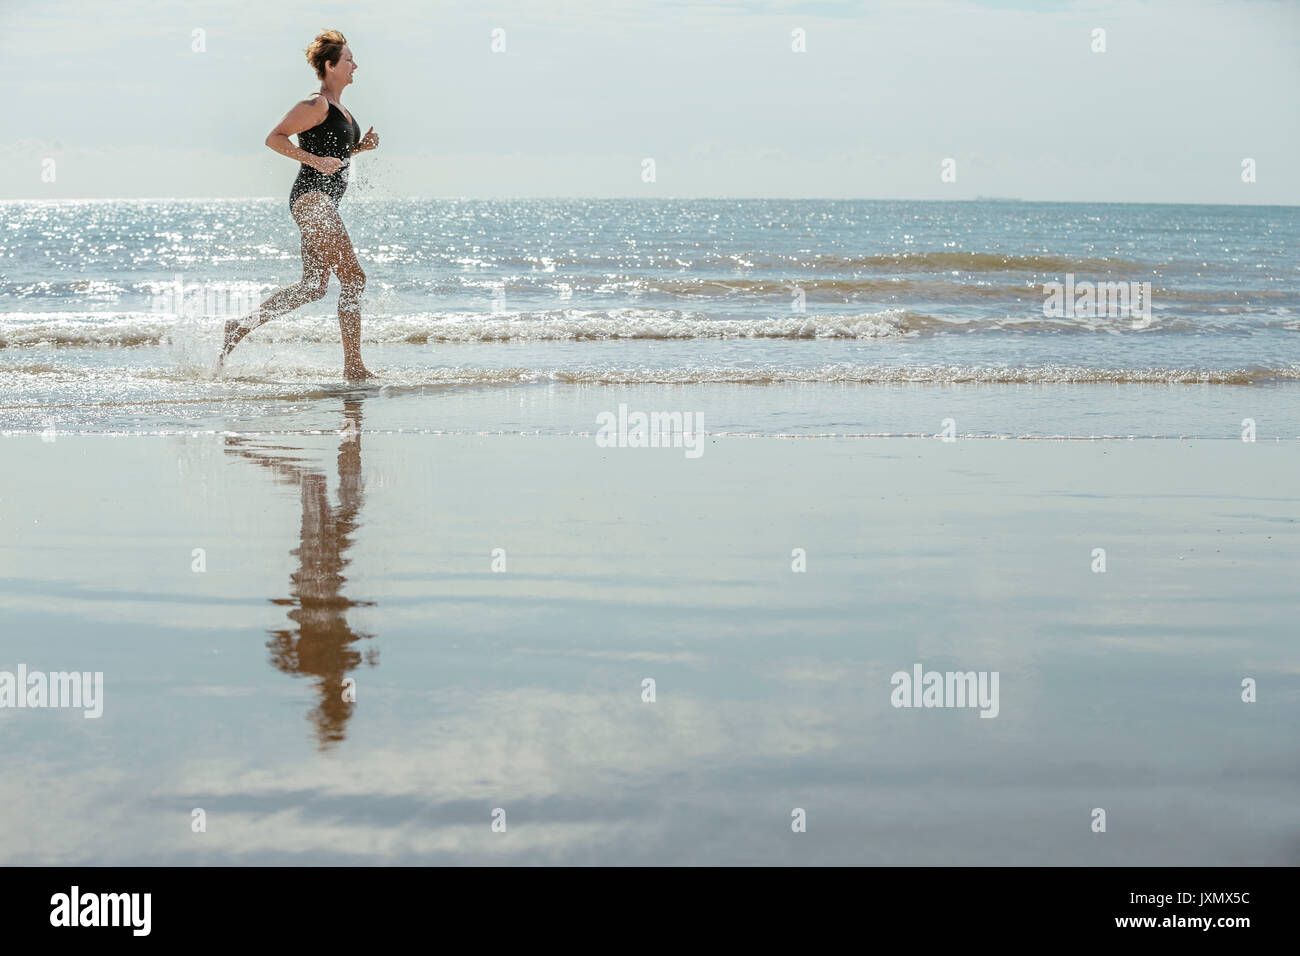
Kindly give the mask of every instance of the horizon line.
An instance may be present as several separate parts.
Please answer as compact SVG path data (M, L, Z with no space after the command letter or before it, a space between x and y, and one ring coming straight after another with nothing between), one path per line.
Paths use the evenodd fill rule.
M847 197L729 196L590 196L571 195L550 196L412 196L354 197L353 202L414 201L481 201L485 202L574 201L598 202L655 201L756 202L763 201L808 202L985 203L1009 204L1197 206L1215 206L1261 208L1300 208L1300 203L1256 203L1120 200L1072 200L1026 199L995 197L969 197L960 199ZM283 202L283 196L127 196L123 197L56 197L38 198L0 197L0 203L117 202L178 201L201 202Z

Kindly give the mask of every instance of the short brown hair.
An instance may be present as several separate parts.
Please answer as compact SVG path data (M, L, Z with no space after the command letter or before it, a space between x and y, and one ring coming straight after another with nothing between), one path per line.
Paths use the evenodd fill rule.
M319 78L324 79L326 74L325 65L329 63L334 64L341 58L342 48L347 42L346 38L337 30L324 30L314 38L310 45L306 49L306 56L309 62L315 70Z

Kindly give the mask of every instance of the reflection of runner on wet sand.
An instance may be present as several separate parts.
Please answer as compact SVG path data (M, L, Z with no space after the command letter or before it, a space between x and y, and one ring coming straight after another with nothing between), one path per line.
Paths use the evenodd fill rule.
M251 446L246 438L228 438L225 451L244 457L272 470L282 482L300 487L302 515L299 547L290 552L300 560L288 598L272 599L276 603L294 608L287 614L297 628L274 630L268 645L274 667L291 674L316 677L320 701L311 716L322 750L342 740L354 705L344 699L344 679L364 660L375 667L378 652L372 648L363 655L353 646L359 639L375 635L353 631L346 620L349 607L372 606L374 602L354 601L343 595L345 555L355 531L362 502L361 439L361 401L356 399L345 401L342 437L338 452L339 506L330 506L327 477L323 472L302 466L299 459L273 453L300 451L284 446Z

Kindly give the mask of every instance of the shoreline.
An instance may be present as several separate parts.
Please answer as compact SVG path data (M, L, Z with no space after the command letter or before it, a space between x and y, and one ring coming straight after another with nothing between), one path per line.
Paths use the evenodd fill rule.
M704 432L715 436L930 437L951 430L958 439L1147 440L1241 440L1251 420L1257 442L1289 442L1300 438L1300 383L1284 382L1268 385L1098 384L1093 385L858 383L627 385L546 382L456 383L351 387L326 381L223 382L217 395L194 394L201 386L183 379L172 384L142 377L129 389L115 378L116 396L75 401L86 393L81 378L33 397L33 405L0 405L0 435L79 434L304 433L333 430L341 403L356 397L366 401L366 431L388 434L533 434L585 436L596 432L600 416L624 404L639 411L681 411L704 415ZM131 392L150 394L148 400L132 400Z

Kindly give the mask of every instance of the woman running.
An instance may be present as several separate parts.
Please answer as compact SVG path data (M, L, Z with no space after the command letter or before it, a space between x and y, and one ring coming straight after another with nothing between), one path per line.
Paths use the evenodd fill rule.
M373 377L365 367L360 354L360 299L366 279L338 211L338 203L346 190L351 155L376 148L379 140L372 126L363 138L358 125L339 103L344 88L352 82L357 65L342 33L329 29L317 35L305 52L322 83L320 90L295 105L266 138L266 146L302 164L289 196L291 214L301 231L302 277L299 282L275 292L244 320L227 320L218 367L241 339L257 327L308 302L320 300L326 295L331 269L341 285L338 310L344 356L344 376L353 383ZM296 133L300 141L296 147L288 137Z

